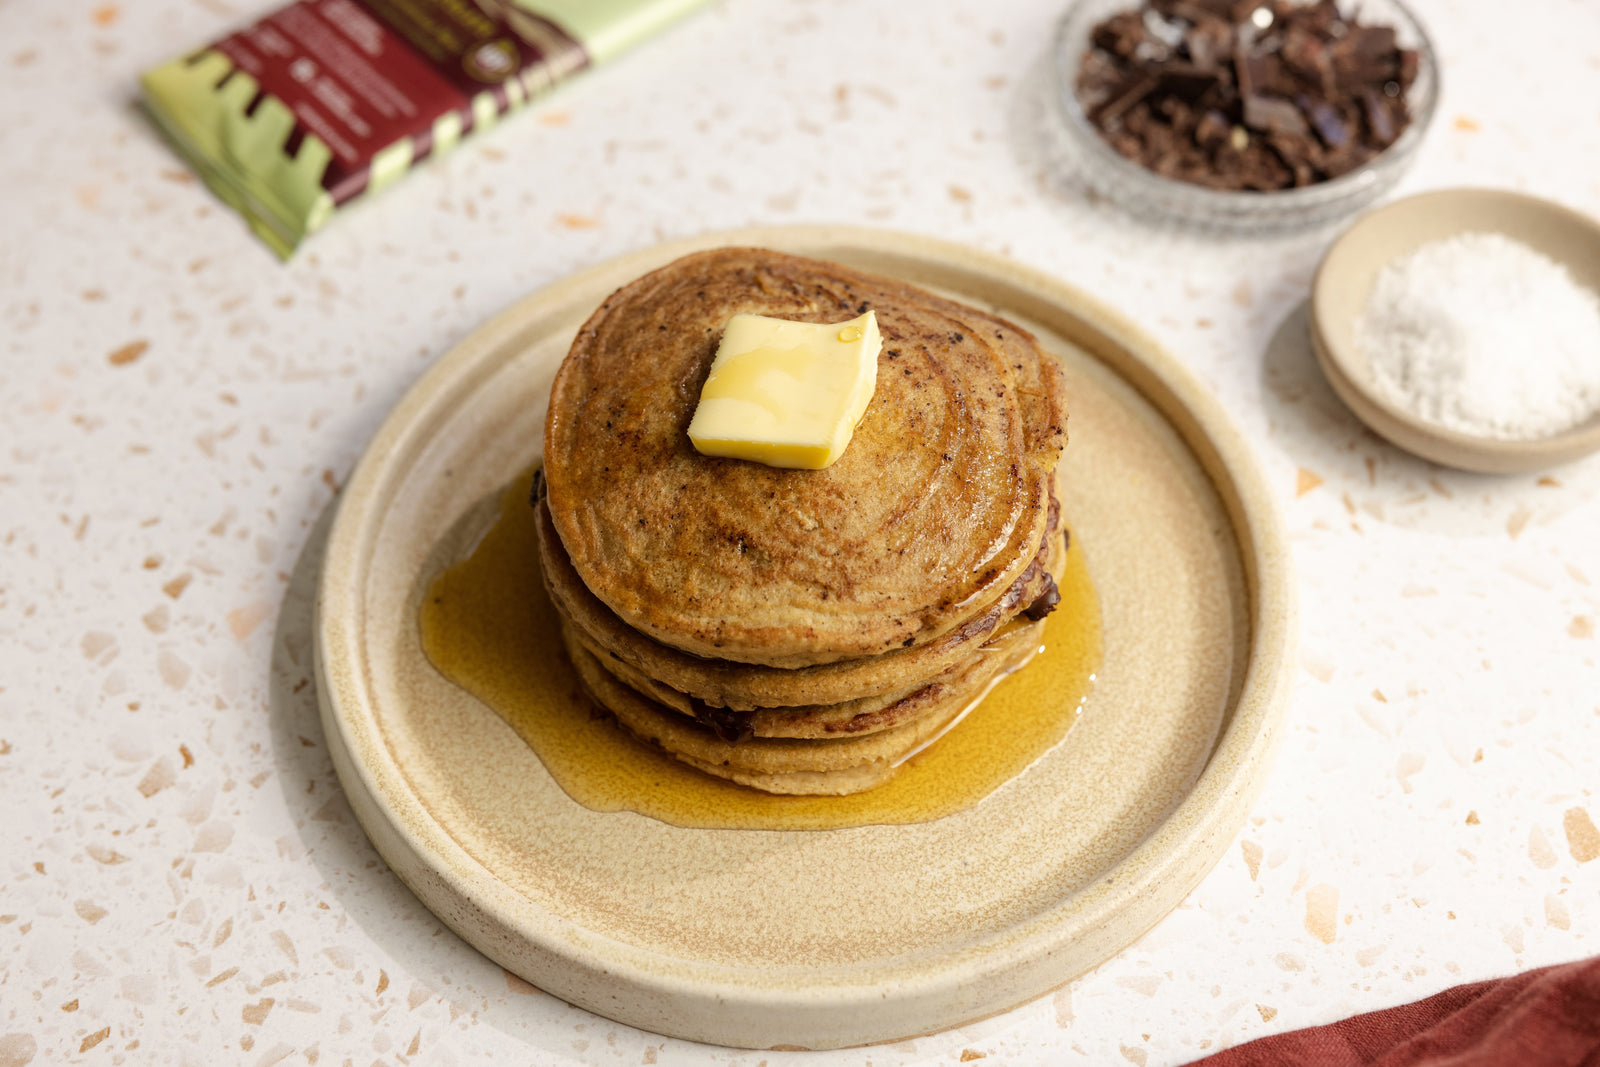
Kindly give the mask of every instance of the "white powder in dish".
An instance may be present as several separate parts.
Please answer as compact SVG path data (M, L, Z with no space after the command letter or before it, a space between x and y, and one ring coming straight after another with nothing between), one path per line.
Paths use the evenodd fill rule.
M1357 343L1367 356L1378 388L1390 401L1430 422L1463 433L1503 439L1534 439L1568 430L1600 411L1600 297L1574 280L1564 267L1525 245L1494 233L1468 233L1426 244L1385 266L1379 273L1357 326Z

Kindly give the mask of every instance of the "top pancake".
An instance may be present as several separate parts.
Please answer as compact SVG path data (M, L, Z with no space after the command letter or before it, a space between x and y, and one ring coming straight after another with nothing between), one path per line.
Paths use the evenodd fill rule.
M721 249L682 258L614 293L580 330L554 382L546 431L544 472L551 518L575 570L589 589L627 623L663 643L702 656L783 668L868 656L933 640L986 609L1034 559L1044 530L1050 477L1066 439L1061 371L1024 330L906 284L761 249ZM875 310L883 339L875 395L843 456L825 471L793 470L697 454L686 433L726 321L740 312L818 323L842 321Z

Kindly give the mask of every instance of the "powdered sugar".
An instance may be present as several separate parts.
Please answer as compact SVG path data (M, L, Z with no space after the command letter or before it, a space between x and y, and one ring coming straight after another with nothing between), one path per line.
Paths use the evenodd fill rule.
M1357 341L1368 357L1377 387L1388 400L1428 421L1464 433L1504 439L1533 439L1561 432L1600 412L1600 297L1573 280L1565 268L1536 251L1497 233L1469 233L1426 244L1385 266L1378 275L1357 327Z

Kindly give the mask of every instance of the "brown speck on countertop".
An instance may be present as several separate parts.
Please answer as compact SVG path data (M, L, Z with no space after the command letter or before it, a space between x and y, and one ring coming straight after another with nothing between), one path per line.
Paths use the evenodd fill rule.
M80 899L74 903L74 909L78 916L92 926L97 923L108 914L107 910L86 899Z
M1511 539L1516 540L1523 531L1533 516L1533 511L1525 506L1518 506L1507 519L1506 528L1507 532Z
M1307 932L1326 944L1332 944L1337 936L1337 917L1339 893L1338 888L1325 884L1319 884L1307 890L1304 926Z
M1565 812L1563 818L1563 827L1568 843L1570 853L1575 861L1581 864L1600 858L1600 831L1595 825L1586 809L1582 807L1573 807Z
M534 986L508 970L502 969L506 987L508 992L520 995L535 995L540 991Z
M107 358L109 363L114 366L121 366L129 364L139 359L150 348L149 341L137 340L128 343L111 352Z
M1252 881L1258 881L1260 864L1263 856L1263 850L1261 845L1253 841L1247 839L1240 842L1242 856Z
M1558 857L1543 830L1537 825L1530 830L1529 839L1529 857L1532 863L1539 869L1548 869L1554 866L1558 861Z

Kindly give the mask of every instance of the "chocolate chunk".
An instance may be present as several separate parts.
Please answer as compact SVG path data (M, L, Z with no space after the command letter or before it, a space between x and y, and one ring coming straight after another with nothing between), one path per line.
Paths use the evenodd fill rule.
M1390 100L1385 96L1368 89L1362 95L1368 130L1372 138L1378 145L1386 147L1398 137L1397 125L1390 110Z
M1253 130L1303 137L1310 132L1304 116L1296 106L1289 101L1260 94L1252 94L1243 100L1243 117L1245 126Z
M1094 47L1113 56L1125 59L1132 59L1139 45L1147 40L1148 34L1141 17L1135 10L1118 14L1096 26L1091 36Z
M1325 101L1312 98L1305 94L1300 94L1296 99L1297 106L1310 120L1311 124L1325 145L1332 149L1342 148L1349 142L1350 130L1336 109Z
M1293 83L1285 77L1282 63L1276 55L1265 53L1246 53L1236 57L1235 64L1238 74L1239 94L1241 98L1263 91L1276 91L1281 93Z
M1232 55L1234 34L1230 25L1220 20L1211 19L1193 25L1184 38L1184 47L1191 63L1199 70L1212 71L1224 64Z
M722 741L728 743L736 743L745 739L752 735L751 713L734 711L730 709L710 706L696 699L692 701L696 721L705 725Z
M1135 72L1116 88L1108 99L1089 115L1091 122L1102 126L1109 125L1157 88L1160 83L1156 76Z
M1311 145L1306 137L1294 134L1272 133L1265 138L1266 145L1290 171L1293 187L1302 187L1312 184L1319 178L1313 166Z
M1232 126L1221 111L1212 109L1205 112L1197 124L1195 132L1195 140L1201 147L1212 148L1227 142Z
M1414 50L1402 50L1399 54L1399 92L1389 95L1399 95L1405 91L1409 90L1415 79L1419 64L1419 53Z
M1188 101L1196 100L1207 91L1217 85L1218 77L1215 70L1207 70L1191 63L1172 63L1163 66L1159 73L1159 88L1165 93L1172 94Z
M1392 27L1354 27L1339 41L1333 51L1332 60L1342 83L1349 85L1363 85L1393 79L1398 73L1398 52Z
M1315 85L1328 97L1335 93L1334 67L1327 40L1319 37L1301 25L1293 25L1285 32L1279 53L1284 65L1305 83Z
M1038 621L1047 617L1058 605L1060 601L1060 593L1053 578L1047 577L1047 585L1043 592L1024 610L1023 614L1032 621Z

